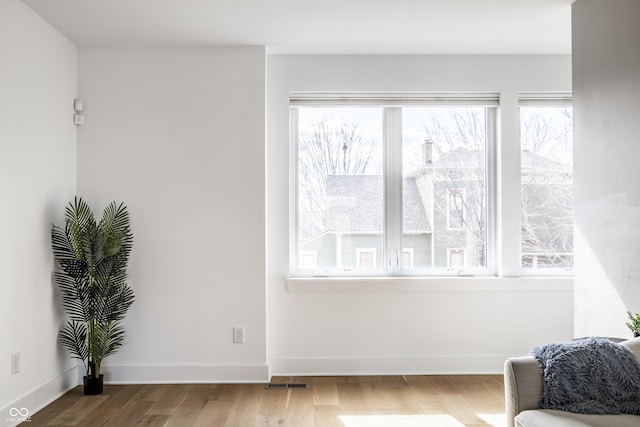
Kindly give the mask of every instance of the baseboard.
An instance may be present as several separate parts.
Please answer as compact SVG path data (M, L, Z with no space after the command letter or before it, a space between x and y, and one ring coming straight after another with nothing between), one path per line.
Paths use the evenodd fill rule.
M110 384L166 384L189 383L261 383L269 381L269 369L267 365L103 365L101 372L105 375L105 383Z
M12 402L4 408L0 408L0 421L6 422L6 427L12 427L24 422L30 422L29 416L42 409L78 385L78 367L73 367L64 372L40 386L34 389Z
M373 358L365 357L341 358L277 358L271 359L271 375L276 376L359 375L433 375L482 374L502 374L505 360L511 356L501 355L447 355L445 356L406 357L377 357Z

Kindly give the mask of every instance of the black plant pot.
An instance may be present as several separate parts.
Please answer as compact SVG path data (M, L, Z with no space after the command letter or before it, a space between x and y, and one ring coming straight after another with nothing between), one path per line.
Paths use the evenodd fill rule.
M100 374L98 378L92 377L91 378L86 376L83 377L84 383L84 395L97 395L103 393L103 383L104 375Z

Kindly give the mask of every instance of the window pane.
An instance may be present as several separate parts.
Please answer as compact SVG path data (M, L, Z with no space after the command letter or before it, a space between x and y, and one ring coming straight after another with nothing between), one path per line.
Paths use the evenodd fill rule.
M449 257L450 267L453 268L464 268L464 250L460 249L457 250L453 249L449 251Z
M522 267L537 269L573 269L573 172L572 109L568 107L521 107L521 177Z
M298 195L297 199L298 225L298 268L305 268L305 262L301 254L307 251L316 251L316 268L349 270L361 267L365 256L364 264L368 267L379 265L372 257L383 252L383 221L382 136L382 108L321 108L305 107L298 110ZM375 248L367 256L357 248Z
M403 247L414 248L414 268L431 267L436 269L459 268L483 269L487 267L487 223L486 160L487 130L486 109L482 107L420 107L403 109L402 141L403 161ZM451 247L460 248L456 253L449 252Z

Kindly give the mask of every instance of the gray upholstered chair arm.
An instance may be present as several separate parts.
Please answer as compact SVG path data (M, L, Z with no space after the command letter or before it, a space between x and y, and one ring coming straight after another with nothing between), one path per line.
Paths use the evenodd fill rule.
M507 427L514 427L514 417L521 412L525 410L534 409L538 409L543 390L543 383L541 367L539 362L532 356L525 356L523 357L514 357L506 360L504 368L505 396L505 402L507 423Z
M627 345L630 349L635 355L639 362L640 362L640 337L635 337L637 338L630 339L626 341L622 342L622 344Z

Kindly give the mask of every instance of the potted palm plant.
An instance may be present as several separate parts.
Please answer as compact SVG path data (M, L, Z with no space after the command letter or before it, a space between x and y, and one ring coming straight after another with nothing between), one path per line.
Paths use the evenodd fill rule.
M122 346L124 339L124 329L121 323L127 311L134 301L134 293L127 283L126 271L133 240L129 222L129 215L125 205L112 202L104 210L101 220L97 222L91 209L82 198L76 198L66 207L64 228L53 225L51 236L53 253L57 267L54 273L54 280L61 292L62 304L69 318L59 333L59 340L72 356L82 361L85 370L84 383L84 395L101 394L103 390L103 377L101 365L104 358L114 353Z
M640 335L640 312L634 314L630 311L628 309L627 313L628 319L629 317L629 322L626 323L627 327L634 333L634 337L639 337Z

